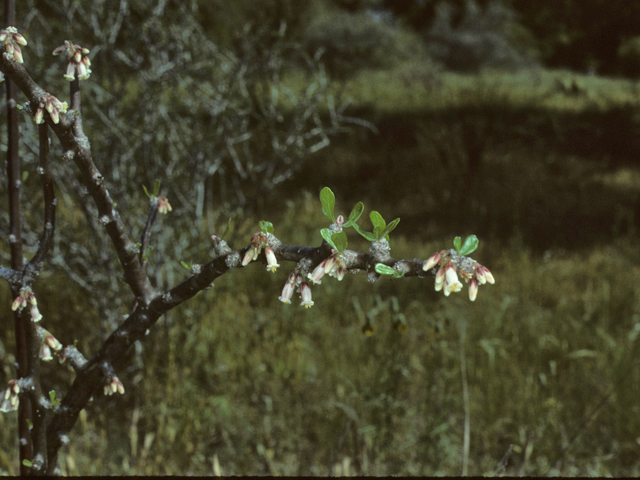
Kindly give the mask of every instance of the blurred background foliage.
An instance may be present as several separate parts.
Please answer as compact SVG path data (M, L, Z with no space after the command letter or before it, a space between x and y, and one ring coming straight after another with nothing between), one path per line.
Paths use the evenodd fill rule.
M361 274L313 287L315 306L308 311L277 301L291 264L272 275L256 264L221 277L211 289L166 315L131 355L130 368L120 374L127 390L123 397L96 397L81 417L60 460L66 474L460 475L464 463L473 474L640 476L640 414L639 393L640 276L637 231L640 214L639 5L631 0L566 0L562 2L406 0L129 1L28 0L18 5L19 30L26 35L25 63L37 82L65 101L64 65L50 52L67 38L91 49L93 75L84 85L84 123L95 157L133 235L138 236L145 221L147 200L140 187L160 178L175 211L155 225L149 270L155 285L163 289L187 277L179 262L207 262L210 236L234 218L229 241L235 249L246 244L261 218L274 222L276 235L287 243L320 244L319 228L327 227L316 194L327 184L336 192L338 212L346 214L358 200L386 217L403 219L390 238L395 258L426 258L436 250L449 247L453 236L474 233L482 240L475 258L493 270L497 285L481 289L473 305L461 294L446 298L433 291L433 280L382 280L371 286ZM72 165L54 147L56 188L60 200L57 244L35 288L47 326L64 344L75 341L89 357L132 305L111 250ZM42 220L33 121L22 119L26 251L35 250ZM8 289L2 284L0 347L4 382L14 376ZM0 415L0 472L17 473L15 417ZM45 364L44 386L63 394L73 375L68 366ZM0 185L0 253L3 264L8 260L6 184ZM364 239L350 237L350 249L367 250ZM469 425L470 449L464 449L465 421ZM362 333L367 321L375 328L372 336ZM498 465L510 450L504 470Z

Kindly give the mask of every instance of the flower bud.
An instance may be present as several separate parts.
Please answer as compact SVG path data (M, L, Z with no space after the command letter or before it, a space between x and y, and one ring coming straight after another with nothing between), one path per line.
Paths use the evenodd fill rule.
M423 267L423 271L427 271L437 265L440 260L440 252L437 252L432 255L424 262Z
M470 301L475 301L476 297L477 297L478 287L478 283L476 279L472 279L469 284L469 297Z

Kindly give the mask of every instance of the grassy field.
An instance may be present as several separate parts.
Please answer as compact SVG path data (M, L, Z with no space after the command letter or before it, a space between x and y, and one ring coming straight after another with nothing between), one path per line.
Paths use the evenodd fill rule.
M320 244L319 229L326 226L316 193L327 184L337 193L337 209L346 214L359 199L388 218L402 218L390 241L395 258L425 258L438 249L449 248L454 235L478 234L481 247L472 256L492 270L497 284L481 287L476 303L469 302L465 292L446 298L433 290L433 279L382 279L372 286L361 273L338 282L330 278L312 290L316 304L310 311L276 300L293 265L284 265L274 275L256 264L218 279L213 288L167 315L131 356L131 368L120 376L128 390L123 397L96 397L73 430L69 447L60 454L63 474L326 475L529 475L640 476L640 253L637 232L640 173L635 163L638 91L636 82L543 71L523 74L488 73L479 77L444 74L431 80L408 71L364 73L344 86L343 94L353 98L353 112L376 125L378 133L362 129L338 139L274 197L266 200L258 216L233 227L234 248L246 244L261 218L274 222L276 235L286 243ZM96 318L80 326L68 324L78 300L43 281L39 286L44 310L62 300L71 306L62 314L47 319L66 343L77 337L88 354L93 350ZM17 474L15 416L0 414L0 472ZM0 343L5 378L11 378L12 340L6 328ZM53 387L62 392L71 375L66 367L47 366ZM367 250L366 241L350 235L350 249ZM365 317L373 320L374 335L364 335ZM0 296L3 306L11 303L4 284ZM509 451L504 470L498 464Z

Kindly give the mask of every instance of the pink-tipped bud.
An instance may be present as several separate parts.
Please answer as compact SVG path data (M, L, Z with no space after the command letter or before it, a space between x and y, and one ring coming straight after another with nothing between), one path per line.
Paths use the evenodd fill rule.
M59 118L58 111L55 109L54 109L50 112L50 116L54 124L58 124L59 122Z
M44 123L43 114L43 110L40 108L39 107L36 111L34 118L36 124L40 124Z
M125 390L123 385L121 381L119 380L118 379L117 386L117 392L120 394L124 394Z
M23 59L20 47L17 45L15 45L14 50L13 57L15 61L19 63L23 63Z
M26 46L27 45L27 41L26 40L22 35L18 33L14 33L13 36L14 41L20 45Z
M21 309L22 303L22 296L18 296L13 301L11 309L14 311Z
M321 283L321 279L325 274L325 269L326 259L325 259L317 266L316 267L312 273L307 276L309 277L314 284L319 284Z
M478 291L478 283L476 279L472 279L469 284L469 297L470 301L475 301Z
M247 265L252 261L254 260L255 247L250 247L246 252L243 258L242 262L242 266L246 266Z
M344 278L345 272L345 268L341 266L339 267L338 267L335 274L335 278L339 281L340 281Z
M324 272L327 273L331 272L334 268L337 262L337 256L332 254L332 255L325 260L324 265Z
M340 227L344 224L344 217L341 215L339 215L336 220L336 224L339 228Z
M295 272L292 272L289 276L287 282L295 285L297 276Z
M441 267L437 272L435 280L436 283L443 283L445 279L445 268L443 267Z
M265 254L267 262L266 270L270 271L275 272L280 265L277 263L277 259L274 252L271 247L267 246L265 249Z
M282 302L286 304L291 304L291 299L295 290L295 284L289 281L288 280L285 284L280 297L278 299ZM295 279L295 276L293 273L294 277Z
M45 337L45 341L49 346L51 348L55 351L58 351L62 349L62 344L51 334L50 334Z
M65 46L59 46L51 53L54 55L58 55L64 52Z
M8 400L11 395L11 387L9 387L5 390L4 395L4 400Z
M493 284L495 283L495 280L488 268L483 266L483 271L485 278L488 283Z
M80 51L75 51L75 52L73 55L73 60L77 63L79 63L81 61L82 57L82 55Z
M432 255L424 262L423 267L423 271L427 271L437 265L440 260L441 256L440 257L440 252L437 252Z
M29 303L34 306L37 305L37 301L35 296L31 293L30 292L28 299Z
M312 300L311 290L308 284L306 282L301 284L301 295L302 301L300 305L306 307L304 308L309 308L315 304Z

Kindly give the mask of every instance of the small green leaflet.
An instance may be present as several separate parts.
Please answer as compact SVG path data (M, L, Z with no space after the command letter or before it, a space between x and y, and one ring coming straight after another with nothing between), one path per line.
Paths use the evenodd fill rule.
M272 223L267 221L259 221L259 226L262 232L266 234L268 233L272 233L274 232L274 228Z
M360 228L357 224L353 224L353 228L363 237L368 240L372 242L377 240L377 238L370 232L365 231Z
M332 232L329 228L321 229L321 235L329 245L336 250L342 252L346 249L347 243L347 237L345 231L337 232Z
M465 256L470 254L478 248L479 241L475 235L471 235L465 239L464 244L462 244L461 237L455 237L454 242L454 246L459 255Z
M392 276L395 278L399 278L403 276L404 276L404 272L399 271L381 263L377 263L375 267L376 272L380 274L381 275L385 275Z
M349 215L348 220L343 224L343 228L348 228L346 227L354 226L362 214L364 210L364 205L362 202L358 202L354 207Z
M400 220L400 218L396 218L384 228L379 237L379 238L383 238L386 237L387 241L389 241L388 234L395 229L398 224Z
M335 222L334 212L335 204L335 195L329 187L324 187L320 193L320 199L322 207L323 212L331 222Z

